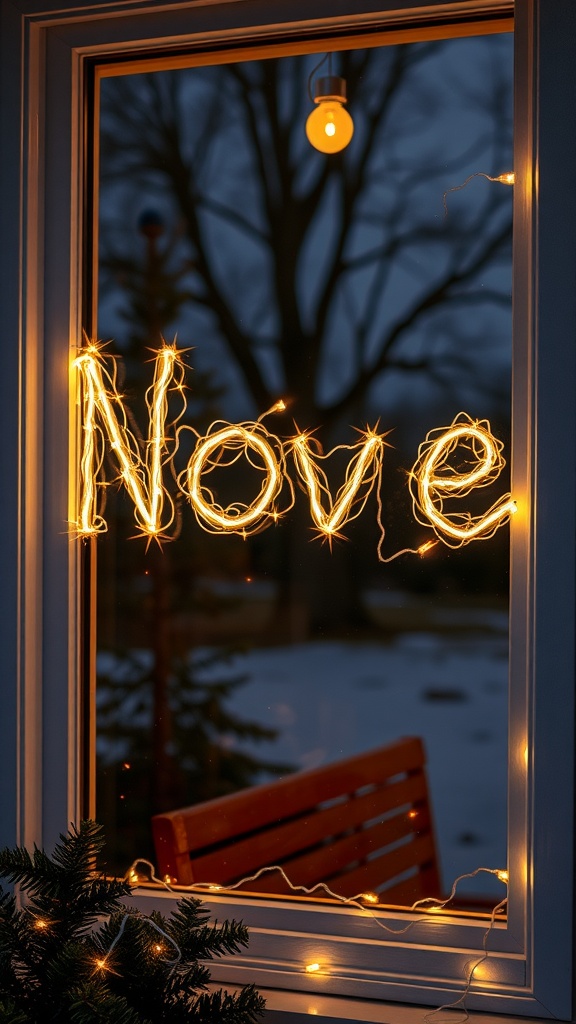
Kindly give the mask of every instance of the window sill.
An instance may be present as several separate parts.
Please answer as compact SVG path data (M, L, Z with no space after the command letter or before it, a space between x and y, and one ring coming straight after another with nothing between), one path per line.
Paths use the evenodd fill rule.
M258 986L258 990L266 1001L266 1011L263 1019L265 1024L305 1024L313 1017L325 1024L410 1024L423 1024L426 1015L433 1012L436 1007L410 1005L402 1003L379 1002L300 992L291 992ZM515 1017L509 1015L463 1010L460 1019L468 1012L468 1024L529 1024L527 1017ZM238 991L238 987L223 982L222 986L231 992ZM220 988L220 984L212 982L209 989ZM533 1021L545 1018L529 1018Z

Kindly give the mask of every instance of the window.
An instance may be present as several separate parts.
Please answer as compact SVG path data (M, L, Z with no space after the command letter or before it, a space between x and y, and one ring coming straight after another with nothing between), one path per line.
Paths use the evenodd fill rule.
M171 70L169 59L147 74L120 75L118 64L99 66L99 339L113 338L99 357L121 379L121 389L144 437L148 415L143 398L152 382L149 350L177 336L187 368L186 409L175 434L169 422L184 411L178 389L169 398L165 429L175 453L164 469L166 542L159 548L138 532L128 487L101 486L102 522L97 537L97 817L108 829L107 857L123 874L135 855L165 859L152 845L151 815L202 803L202 815L232 814L237 802L205 806L207 801L261 782L289 774L340 762L415 732L424 739L437 854L411 849L427 835L425 807L400 810L406 833L390 823L378 856L394 855L396 867L357 865L358 849L350 842L350 880L330 872L338 854L325 829L345 830L351 807L331 826L315 818L319 848L306 854L306 875L296 834L279 841L274 856L296 884L323 882L350 896L380 872L377 887L386 903L448 894L456 877L485 864L507 866L508 530L499 531L486 542L452 549L414 518L408 473L429 430L465 414L488 420L509 451L510 396L512 187L489 178L512 166L513 33L509 32L389 45L375 33L369 47L276 57L273 46L210 66L206 52ZM330 547L317 533L331 524L319 514L292 442L299 425L325 447L347 446L323 462L335 500L346 469L368 443L351 427L379 423L380 444L349 509L340 511ZM262 477L249 469L258 452L218 445L212 454L226 465L204 467L201 492L190 489L191 454L232 422L250 423L244 436L269 441L285 476L268 519L248 511ZM341 156L328 158L311 147L304 133L311 85L329 64L346 80L355 134ZM484 871L458 885L458 905L481 893L486 913L506 895L498 876ZM235 883L230 839L224 854L206 881ZM256 850L242 853L244 877L273 863ZM505 472L484 495L478 492L478 512L508 490ZM423 882L412 861L422 856L444 880ZM112 482L121 468L107 442L103 476ZM478 166L487 171L461 192L458 185ZM203 505L208 499L234 508L223 516ZM270 872L269 892L288 884ZM311 863L324 849L326 862L317 874ZM284 417L275 406L279 396L289 406Z
M413 34L425 20L430 33L444 34L450 23L477 17L488 21L511 15L509 5L493 3L408 5L404 9L353 5L335 17L309 5L265 13L253 4L178 4L99 5L97 10L37 4L32 11L10 2L3 5L2 114L2 236L8 257L0 285L6 342L2 408L4 485L2 491L4 609L0 629L6 683L2 719L1 772L3 841L50 844L69 819L79 817L87 795L81 787L86 696L77 691L87 639L79 619L94 568L63 528L63 518L73 519L76 451L62 443L77 412L68 406L70 353L80 338L81 310L93 301L92 282L82 274L91 231L83 212L92 166L86 117L93 62L150 57L210 43L213 48L304 38L355 35L380 30ZM574 141L558 128L558 109L572 109L576 98L570 51L575 15L567 0L521 4L516 12L515 311L513 492L520 505L514 532L511 592L509 914L490 931L490 951L467 1002L469 1009L571 1019L573 796L574 475L569 456L576 440L573 401L574 270ZM331 997L438 1005L461 995L466 962L481 948L485 924L478 918L444 918L390 939L363 915L340 908L212 896L218 914L240 913L253 932L249 955L220 966L215 977L231 982L248 978L285 994L271 994L270 1005L279 1013L368 1019L376 1011L367 1003L338 1008ZM309 955L329 965L328 973L312 979L301 969ZM423 1010L406 1009L407 1019L420 1019ZM148 904L171 897L141 895ZM405 918L392 912L391 926Z

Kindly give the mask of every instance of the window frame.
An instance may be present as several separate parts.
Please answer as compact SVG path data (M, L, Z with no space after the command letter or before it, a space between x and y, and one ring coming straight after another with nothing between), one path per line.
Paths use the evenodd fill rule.
M75 394L70 401L70 358L95 295L85 259L94 229L87 206L93 157L88 113L94 61L128 61L188 46L243 45L385 30L397 41L427 22L429 32L445 32L450 23L510 17L512 0L403 0L341 0L337 8L323 0L227 0L88 0L3 0L1 7L0 118L0 235L7 261L0 279L0 311L6 337L0 423L3 430L0 557L3 578L0 647L4 659L3 712L0 723L0 845L52 845L70 821L80 819L88 797L83 784L90 694L78 688L91 639L81 620L85 591L94 575L94 552L67 533L63 518L73 519L78 427ZM573 953L574 668L576 472L565 457L576 445L574 338L576 334L576 213L573 185L576 174L576 140L555 118L559 95L565 110L576 108L576 81L570 48L576 23L573 0L519 0L515 14L515 99L513 492L520 506L512 529L510 817L509 828L510 909L507 922L497 922L490 936L491 954L466 1002L468 1009L570 1020L573 1014ZM213 980L232 984L253 981L268 992L271 1010L294 1021L311 1012L329 1019L381 1019L382 1000L438 1006L462 995L467 961L481 948L486 922L474 917L442 916L390 941L362 912L287 900L206 897L216 916L241 916L252 932L248 952L212 965ZM169 908L170 894L140 892L141 906ZM330 972L311 978L302 968L311 959L331 964ZM401 1020L422 1019L422 1010L406 1007ZM401 912L389 915L392 924L406 921Z

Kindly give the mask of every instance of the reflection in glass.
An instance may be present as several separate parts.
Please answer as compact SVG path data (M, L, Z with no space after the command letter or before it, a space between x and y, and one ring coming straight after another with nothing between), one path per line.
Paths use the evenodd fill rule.
M438 545L423 557L405 556L385 565L378 561L379 514L386 530L382 554L422 544L432 536L412 515L407 474L427 433L461 412L487 420L510 456L510 296L511 188L478 176L461 190L442 195L478 169L495 176L511 168L511 37L502 35L334 53L335 72L346 78L355 134L344 153L326 156L311 149L304 132L313 54L103 79L101 116L99 337L112 338L132 427L146 437L145 393L152 380L151 352L165 339L188 349L187 426L167 480L178 509L173 541L161 545L134 537L133 508L120 486L105 487L108 533L98 539L98 747L97 816L109 832L108 863L123 873L137 855L158 859L152 841L151 816L199 804L266 782L275 801L274 783L302 770L316 770L412 736L423 739L444 894L461 872L506 866L508 528L486 541L455 550ZM265 423L281 439L308 430L323 450L354 443L367 424L388 434L380 494L372 493L361 515L332 544L322 543L313 527L307 495L297 486L293 509L276 525L248 538L204 532L174 482L212 422L256 419L282 397L288 408ZM220 504L250 501L261 485L258 469L245 459L213 469L210 485ZM502 477L490 491L470 495L465 508L477 515L509 487ZM495 904L503 893L496 878L484 875L467 890ZM344 479L349 453L341 452L326 467L333 496ZM111 452L102 471L109 482L119 475ZM407 883L400 901L410 906L414 895Z

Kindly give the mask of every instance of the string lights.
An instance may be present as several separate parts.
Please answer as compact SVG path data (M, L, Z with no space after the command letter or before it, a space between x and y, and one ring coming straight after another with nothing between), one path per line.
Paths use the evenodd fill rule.
M443 205L446 217L448 214L448 210L446 197L449 193L460 190L466 187L471 180L476 177L482 177L489 181L503 184L512 187L515 183L515 173L512 171L503 173L497 176L491 176L484 172L478 171L469 175L463 183L452 187L446 190L443 195Z
M330 541L335 537L342 539L341 531L345 524L358 517L364 508L369 495L375 483L380 487L382 469L384 442L383 437L369 428L362 436L362 440L355 445L349 446L341 445L324 455L318 442L314 459L311 453L311 436L303 433L294 438L291 445L297 471L309 494L311 515L317 529ZM318 460L328 459L339 450L356 451L347 468L344 483L337 492L336 498L333 502L326 475L318 464ZM326 513L322 501L322 496L326 498L330 510Z
M475 488L486 487L497 479L505 465L502 455L503 444L493 436L488 420L472 420L466 413L459 413L449 428L438 428L430 432L418 449L418 459L411 472L409 482L413 503L414 517L423 525L432 526L438 538L451 547L459 547L473 540L487 539L518 510L510 494L505 494L482 515L474 516L469 512L453 512L444 509L444 498L464 498ZM463 471L453 471L448 460L457 453L465 459Z
M182 954L177 942L150 917L138 911L132 911L123 917L118 931L108 949L103 955L95 957L93 961L95 971L116 973L113 969L113 960L112 956L114 949L122 937L129 919L135 917L157 932L160 936L168 942L175 952L175 956L171 958L159 956L165 949L165 944L156 942L152 944L151 951L170 966L174 966L180 962Z
M163 482L163 467L174 455L175 443L170 450L165 434L169 391L177 391L182 395L183 405L177 420L183 415L186 405L183 393L184 370L180 352L173 346L164 345L156 356L153 384L146 393L146 403L149 414L149 432L145 455L141 457L138 441L128 426L127 414L116 386L116 364L113 360L111 372L105 366L102 346L90 343L73 362L82 380L83 440L80 468L81 487L77 531L83 537L106 531L106 522L97 510L98 496L97 480L104 460L105 431L119 467L121 479L133 502L135 519L142 534L159 537L164 536L174 521L174 504ZM99 413L103 426L96 420Z
M200 893L215 890L231 892L269 873L278 873L292 892L312 896L320 892L344 905L350 905L369 915L373 922L386 933L395 936L402 936L417 926L428 923L450 904L455 897L460 883L466 879L472 879L481 874L489 874L494 876L507 887L509 880L508 871L504 869L481 867L458 876L453 883L450 893L444 900L433 897L419 899L406 909L410 912L421 910L426 916L415 918L399 928L393 927L380 920L372 908L379 903L378 894L370 892L363 892L347 898L335 892L323 881L310 887L293 883L280 865L268 865L232 884L222 886L212 882L196 882L189 885L177 885L177 890ZM425 1024L430 1024L441 1011L462 1008L463 1018L453 1024L463 1024L469 1016L465 1008L465 1002L474 982L474 976L479 967L489 957L488 942L499 914L506 909L507 895L492 908L488 925L483 935L481 956L468 964L464 990L458 999L451 1003L440 1006L427 1014L424 1018ZM149 872L148 881L161 885L173 894L175 881L156 877L154 865L145 858L139 858L132 863L125 877L131 879L137 874L137 865L145 865ZM304 972L309 975L322 975L327 972L317 960L304 964ZM119 933L113 944L118 941Z
M283 447L278 438L268 432L260 420L234 424L216 422L210 426L207 435L199 440L185 470L178 479L179 485L189 499L199 524L210 533L239 533L245 537L265 529L271 521L276 522L293 504L293 487L289 484L291 499L287 508L279 512L278 501L287 475ZM234 465L243 456L253 467L263 470L264 477L258 496L251 504L233 503L224 508L217 501L215 494L202 480L217 467ZM279 402L268 412L281 411L284 407L284 402Z
M81 383L83 440L80 462L79 507L74 527L82 538L104 532L108 525L98 509L102 471L107 441L118 465L120 480L130 496L140 534L158 539L166 538L175 520L175 503L164 482L164 475L179 447L182 431L193 431L197 442L184 470L177 478L178 486L189 501L199 525L210 533L236 533L245 538L274 524L292 508L295 499L294 486L287 467L287 455L291 454L302 489L309 495L311 519L318 533L329 541L342 537L346 525L361 514L374 487L376 492L380 533L378 559L386 563L408 553L422 556L440 541L454 548L492 535L517 509L508 493L481 516L444 510L445 498L463 498L476 488L491 485L503 470L502 443L493 436L488 420L474 420L460 412L450 427L432 430L418 450L418 459L408 478L416 521L433 529L438 539L382 556L383 535L381 481L385 435L367 427L356 444L338 446L326 454L311 433L299 432L295 437L282 440L264 427L263 418L285 409L282 399L256 420L237 423L214 421L202 437L188 425L177 426L186 411L182 354L174 345L165 345L156 353L153 383L145 394L149 420L147 441L142 447L128 425L129 415L116 385L116 360L109 369L102 346L90 343L73 362ZM243 459L263 477L256 499L250 502L219 503L215 486L209 486L210 475ZM333 499L322 463L341 450L352 452L343 483ZM178 414L166 428L169 400L174 393L180 398ZM449 458L466 454L465 470L450 469Z

